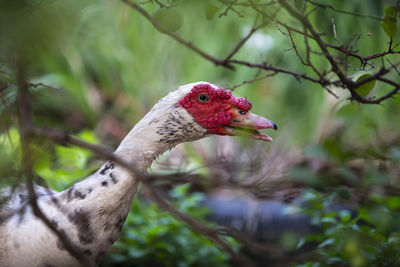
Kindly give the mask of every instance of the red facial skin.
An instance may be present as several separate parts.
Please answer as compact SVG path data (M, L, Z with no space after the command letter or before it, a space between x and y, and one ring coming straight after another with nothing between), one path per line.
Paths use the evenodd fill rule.
M225 89L216 89L208 84L200 84L193 87L190 93L189 93L179 101L179 105L185 108L193 117L195 121L205 128L206 128L208 133L213 134L226 135L222 126L230 124L235 112L243 111L247 112L253 107L250 101L244 98L240 98L233 96L231 92ZM205 102L200 98L207 99ZM207 98L204 97L206 94Z

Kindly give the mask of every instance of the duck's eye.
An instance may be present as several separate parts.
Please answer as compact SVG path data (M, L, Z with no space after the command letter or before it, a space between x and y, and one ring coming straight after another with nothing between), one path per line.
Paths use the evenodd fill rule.
M203 103L205 103L209 101L210 99L208 95L206 94L201 94L197 96L198 101L199 101Z
M239 109L239 113L242 115L246 115L248 113L246 111L240 110Z

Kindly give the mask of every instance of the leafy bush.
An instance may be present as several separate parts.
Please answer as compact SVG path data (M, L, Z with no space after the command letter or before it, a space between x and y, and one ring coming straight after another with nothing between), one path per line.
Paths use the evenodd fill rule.
M400 253L399 249L400 243L400 215L394 208L399 209L400 197L388 197L390 198L377 197L367 206L357 209L358 216L352 217L348 210L332 211L327 211L331 201L333 194L329 197L325 198L320 194L315 191L309 191L307 194L308 199L313 206L306 211L312 216L312 222L321 228L321 232L309 235L301 241L300 246L305 243L317 243L317 249L312 253L319 259L298 265L296 266L309 267L332 265L339 266L352 266L356 267L365 266L400 266Z
M228 255L215 246L213 243L204 237L188 228L186 224L175 218L170 214L163 211L154 203L146 203L136 199L133 204L119 239L109 254L103 266L147 266L151 265L162 266L228 266ZM174 188L171 193L171 197L175 200L177 207L182 211L196 217L203 217L208 211L204 208L199 207L199 203L203 199L203 195L199 193L187 194L188 185L183 185Z
M364 161L361 169L356 172L349 165L350 160L361 159L353 152L347 154L348 160L335 166L333 175L326 169L321 173L314 174L314 188L323 189L324 193L311 188L305 190L303 196L307 201L308 207L303 210L310 215L312 224L316 225L321 231L309 235L300 241L299 248L306 244L315 244L316 248L309 256L313 260L297 265L303 267L310 267L331 265L336 266L400 266L400 198L398 194L399 183L397 175L393 168L399 161L397 147L392 147L384 150L372 149L367 153L363 151L363 155L368 155L369 159ZM344 185L343 181L351 181L350 186L327 186L322 179L334 178ZM314 152L318 150L323 154L330 154L329 148L322 146L314 147ZM345 153L346 149L337 145L334 150L339 155ZM385 158L384 164L373 164L379 159ZM315 183L316 179L320 183Z

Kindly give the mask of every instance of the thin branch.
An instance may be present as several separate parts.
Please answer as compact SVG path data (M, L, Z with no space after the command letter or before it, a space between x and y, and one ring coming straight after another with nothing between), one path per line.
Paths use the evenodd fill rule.
M364 104L376 104L378 99L381 101L390 97L390 94L377 99L367 99L359 95L355 89L359 86L373 79L378 80L388 73L391 69L384 68L371 77L358 82L354 82L351 77L347 77L347 68L348 57L353 57L360 60L362 71L368 64L372 68L373 64L368 61L379 58L381 59L387 55L400 53L400 51L393 51L396 46L392 46L392 41L390 42L387 50L383 52L363 57L352 50L351 41L347 47L340 45L334 45L326 42L321 38L324 34L317 32L305 14L299 12L284 0L277 1L295 18L303 24L304 29L300 30L276 19L275 16L278 10L272 15L268 14L259 8L263 5L254 4L252 0L248 0L248 6L253 8L256 12L262 16L266 24L267 21L274 22L278 27L281 26L285 27L295 50L296 54L304 65L311 67L313 71L319 78L315 78L305 73L300 73L290 70L273 66L265 62L261 63L255 63L247 61L232 59L255 31L259 27L253 27L248 34L237 43L225 59L221 59L213 56L205 52L180 36L163 28L160 24L149 15L149 13L137 4L128 0L121 0L125 3L136 10L154 25L156 29L163 33L168 35L180 43L214 64L218 66L222 66L232 70L238 65L290 75L299 81L302 79L319 84L331 94L337 97L328 87L331 86L341 87L349 91L351 95L351 99ZM317 67L312 64L310 57L310 53L318 53L327 59L330 65L330 70L321 72ZM301 57L293 38L292 31L304 36L306 44L306 61ZM334 55L330 53L330 49L343 53L345 57L343 63L337 60ZM308 38L314 40L322 52L312 51L308 42ZM328 77L329 73L334 73L340 80L332 80L333 77ZM391 92L396 95L396 89L400 84L396 84L395 89ZM344 63L344 72L340 69Z
M249 84L254 82L257 81L265 79L269 77L275 76L278 73L276 72L271 72L273 73L268 73L264 75L257 77L254 78L249 80L246 80L236 85L230 86L225 87L225 89L229 89L229 90L233 91L237 88L246 84Z
M256 26L256 21L253 26L246 36L241 39L231 51L225 59L224 61L229 61L240 49L250 38L255 32L268 24L269 23L265 22L262 23L258 26Z
M269 64L264 63L258 64L260 63L251 63L246 61L236 60L230 60L229 62L233 64L236 64L246 66L251 68L255 68L262 69L269 71L276 71L276 72L288 74L298 79L298 78L302 78L304 79L312 82L321 84L321 81L305 74L303 74L273 66Z
M165 4L158 0L154 0L154 2L160 6L160 8L167 8L167 9L178 5L177 1L174 2L174 1L170 4L169 5Z
M388 58L387 60L391 66L396 72L400 77L400 73L397 67L398 63L397 65L392 63Z
M341 45L334 45L329 43L325 43L326 46L337 51L345 54L349 56L354 57L360 60L360 61L363 67L367 64L372 64L367 61L374 59L390 54L395 54L400 53L400 51L396 51L390 50L368 56L364 56L359 55L355 52ZM274 23L275 22L277 26L279 25L284 27L289 30L305 36L311 39L315 40L315 37L305 31L302 31L286 23L279 20L275 20ZM272 20L271 16L260 9L250 0L249 1L250 3L253 8L260 14L265 18ZM278 28L285 36L286 34L284 33ZM359 40L360 35L357 35Z
M340 69L337 63L333 57L329 52L325 43L321 38L320 35L314 28L311 24L307 17L300 13L290 5L284 0L278 0L281 5L294 17L300 21L312 35L322 51L326 58L332 66L332 70L336 73L342 82L344 84L350 87L352 87L352 81L345 76Z
M121 0L125 3L136 10L152 23L156 29L165 34L168 35L177 41L195 52L201 56L217 65L221 65L226 67L232 70L234 69L234 67L230 65L230 64L223 60L218 59L212 56L201 50L191 43L185 40L175 33L170 31L166 29L156 20L144 9L137 4L129 0Z
M19 122L19 129L21 138L22 158L23 171L26 178L26 185L29 196L29 203L33 210L33 214L43 222L60 240L70 255L77 259L82 266L94 266L94 263L75 246L63 230L59 230L47 217L42 211L37 202L37 197L33 183L33 159L31 149L31 142L33 125L31 104L28 87L25 76L25 70L23 65L20 62L17 67L17 83L18 87L17 98L17 102Z
M243 17L243 15L238 11L234 8L235 2L238 0L233 0L227 1L230 3L226 3L226 1L220 0L218 1L227 7L226 8L225 11L219 14L218 17L220 18L227 15L230 10L235 13L240 17Z
M272 1L268 2L264 2L255 4L253 4L259 7L266 7L271 5L275 5L276 3L276 1ZM234 5L241 6L250 6L252 5L247 2L239 2Z
M387 69L383 67L380 70L368 77L359 81L354 83L354 88L356 88L364 84L382 77L383 76L390 72L390 69Z
M399 86L392 81L381 77L379 78L377 78L377 80L390 84L391 84L396 87L393 89L388 93L381 97L374 99L372 99L368 100L368 103L371 104L379 104L383 101L390 98L394 97L395 95L399 93L400 89L400 86Z
M295 43L294 39L293 38L292 33L290 29L286 29L288 30L288 35L292 44L292 48L295 52L295 53L302 63L302 64L306 66L311 66L306 62L305 62L299 53L297 46Z
M336 8L332 5L323 4L310 0L306 0L307 2L324 9L330 9L338 13L340 13L354 16L358 17L362 17L377 20L382 21L383 19L383 18L372 15L367 15L351 11L338 9Z
M319 71L318 70L311 61L311 49L308 38L305 34L304 37L304 41L306 48L306 61L308 65L309 66L310 66L314 72L315 73L317 74L321 81L325 79L323 74ZM337 95L333 94L334 93L325 87L328 92L335 96ZM303 30L305 32L307 32L305 28L305 26Z

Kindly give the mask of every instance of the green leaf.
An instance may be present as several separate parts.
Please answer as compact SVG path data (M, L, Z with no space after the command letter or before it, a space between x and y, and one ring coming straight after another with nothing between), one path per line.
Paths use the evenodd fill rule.
M357 117L360 116L360 107L357 105L352 104L354 103L350 103L343 105L337 112L337 117L342 119L354 121L357 120Z
M396 196L391 196L393 197L389 197L387 201L388 205L391 209L396 210L400 208L400 197Z
M386 14L382 22L381 21L381 25L387 35L391 38L393 38L397 33L397 15L398 9L395 7L387 7L385 10L385 14Z
M319 248L326 247L324 246L330 245L336 242L335 241L335 240L331 238L329 239L328 239L321 243L318 247Z
M209 5L206 9L205 13L207 21L208 20L210 20L215 16L219 9L217 6L213 5Z
M363 84L355 89L358 94L363 97L366 97L372 90L375 86L376 80L372 80L372 81L367 82ZM365 74L361 76L357 79L357 83L358 82L367 78L371 76L371 74Z
M92 131L86 130L84 130L78 134L78 137L84 141L95 144L99 143L98 139L97 138Z
M182 27L183 23L183 17L181 13L177 10L172 8L167 9L163 8L159 8L154 14L153 17L158 23L157 28L162 32L175 32L179 30Z
M381 25L387 35L391 38L392 38L396 35L397 31L397 21L396 19L392 19L385 17L381 23Z
M344 223L346 223L350 221L351 217L351 215L349 211L347 210L341 210L339 214L340 214L341 220Z
M391 18L394 18L395 19L397 15L398 10L399 11L397 7L392 6L390 7L385 8L385 15Z
M323 217L321 220L322 223L332 223L332 224L337 222L335 218L327 217Z

